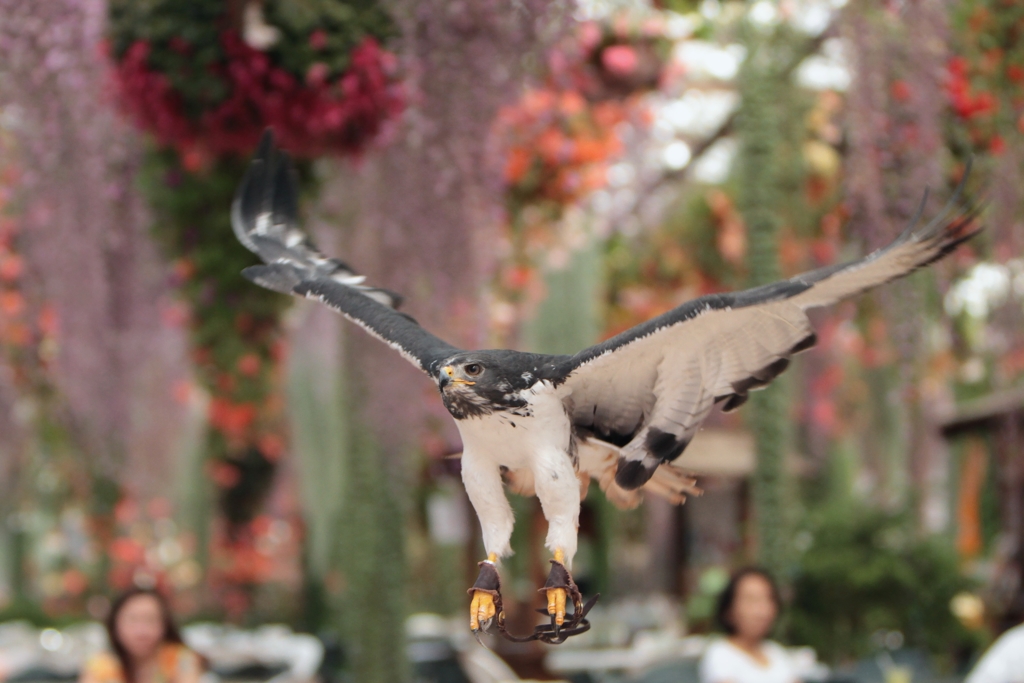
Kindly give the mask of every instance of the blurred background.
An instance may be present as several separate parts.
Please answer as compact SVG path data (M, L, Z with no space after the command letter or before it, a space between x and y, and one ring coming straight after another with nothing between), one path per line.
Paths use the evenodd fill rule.
M1024 182L1024 6L1002 0L189 0L0 0L0 680L69 680L116 593L134 585L160 587L225 678L320 677L326 681L493 681L526 678L583 681L692 681L719 593L734 568L754 561L770 569L782 586L785 606L774 637L799 651L806 680L958 680L995 635L1024 619ZM557 648L488 641L496 655L467 638L466 593L483 555L477 523L460 482L459 437L427 377L327 309L262 290L238 275L255 258L237 243L228 224L231 196L266 125L299 160L304 224L323 250L408 298L403 309L456 345L571 353L702 294L746 287L863 254L893 239L930 186L927 211L937 211L973 154L977 191L987 199L986 233L927 271L814 315L820 343L738 413L715 415L677 463L696 473L705 495L676 508L656 499L619 513L593 485L584 504L574 573L585 596L602 593L592 632ZM543 579L545 526L537 501L511 495L518 521L503 586L512 626L526 632Z

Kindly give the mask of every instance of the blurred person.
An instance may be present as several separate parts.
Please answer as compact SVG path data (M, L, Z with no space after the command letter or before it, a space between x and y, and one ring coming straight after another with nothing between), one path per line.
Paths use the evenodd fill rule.
M1024 622L1002 634L984 654L967 677L964 683L1024 683Z
M719 597L716 610L716 621L727 636L710 643L700 663L700 683L794 683L797 679L793 663L784 648L777 643L768 639L781 609L781 601L775 581L765 570L752 567L737 571Z
M135 588L119 596L112 605L105 624L112 652L95 656L87 662L78 683L198 683L204 667L201 658L184 645L166 600L161 593L153 589Z

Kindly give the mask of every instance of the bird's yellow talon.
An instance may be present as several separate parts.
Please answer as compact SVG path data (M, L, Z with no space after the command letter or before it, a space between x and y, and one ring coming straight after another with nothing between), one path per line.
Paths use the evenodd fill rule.
M470 627L472 631L476 631L480 630L480 624L485 623L492 619L495 615L496 611L494 600L494 596L489 593L481 591L474 591L470 608Z
M565 617L567 593L564 588L547 589L547 594L548 604L547 609L548 613L555 616L555 623L559 625L563 625Z

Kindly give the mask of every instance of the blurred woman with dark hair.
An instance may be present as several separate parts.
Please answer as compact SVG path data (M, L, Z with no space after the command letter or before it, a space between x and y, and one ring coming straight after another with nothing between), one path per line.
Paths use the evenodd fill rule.
M794 683L796 679L794 667L783 647L768 639L781 609L781 601L777 587L771 576L764 570L751 567L737 571L719 597L715 616L726 637L711 643L703 656L700 667L701 683Z
M84 667L79 683L198 683L203 668L201 659L184 645L170 612L166 599L157 590L136 588L123 594L114 601L106 621L106 627L112 652L99 655L89 660Z

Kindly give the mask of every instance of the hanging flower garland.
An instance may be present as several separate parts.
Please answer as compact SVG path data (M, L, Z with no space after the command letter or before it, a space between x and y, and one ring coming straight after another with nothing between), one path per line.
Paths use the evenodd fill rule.
M1024 6L1002 0L972 0L964 3L959 13L963 50L948 62L947 94L959 124L967 127L970 148L998 155L1005 151L1008 137L1024 135L1024 42L1020 38L1024 30Z
M502 111L498 118L508 149L505 173L510 211L518 214L528 206L552 204L549 208L557 213L560 208L578 201L588 193L605 185L606 164L621 151L622 145L613 127L626 118L625 106L617 102L590 104L575 90L558 91L552 88L529 89L519 103Z
M25 414L21 420L0 425L0 445L10 466L0 476L15 476L15 485L6 503L13 546L26 556L10 565L9 586L13 589L7 607L16 613L36 617L84 610L90 579L98 567L94 541L99 520L93 515L80 482L88 480L89 472L78 452L68 447L67 430L60 420L61 398L52 379L58 344L58 317L54 306L43 298L33 282L24 252L27 233L24 202L19 201L18 191L24 180L24 170L10 161L19 151L13 137L0 131L0 369L15 400L15 407ZM33 553L51 539L60 539L59 547L43 553Z
M153 134L161 145L178 149L188 169L198 168L213 155L250 153L266 126L273 126L283 146L299 156L361 152L380 132L383 125L402 110L395 57L378 46L391 32L391 23L376 3L324 0L296 5L283 0L242 4L217 0L185 3L163 0L142 3L122 0L111 3L110 51L116 66L115 85L124 109L139 126Z
M564 252L583 237L561 222L567 209L607 184L606 170L625 151L617 129L623 123L645 126L648 114L642 97L660 85L671 45L658 21L635 21L622 16L603 22L587 22L549 53L543 84L527 89L519 101L499 111L495 132L505 151L504 177L506 189L508 255L498 276L499 303L494 315L497 334L508 335L527 306L543 296L541 281L536 272L542 257Z
M660 24L649 21L642 24L619 18L606 23L588 22L549 55L546 82L540 87L528 89L519 102L502 110L497 120L498 134L507 149L505 170L510 212L517 215L530 206L545 208L556 219L562 209L604 185L606 167L623 149L614 127L633 116L640 108L639 97L659 86L671 44L662 34Z
M185 303L166 314L189 329L197 377L209 395L206 475L216 487L223 521L194 530L209 539L198 553L210 560L205 584L236 617L250 605L260 574L236 570L251 565L261 538L258 520L278 463L287 450L286 423L280 376L284 351L281 317L291 300L251 285L238 274L256 259L237 242L230 228L228 208L262 130L271 125L283 146L298 157L358 154L374 143L403 106L394 57L379 46L393 31L389 17L375 0L238 1L111 0L107 49L113 64L114 88L123 111L156 141L141 180L156 217L154 231L173 266L173 278ZM306 163L299 163L303 193L313 190Z

